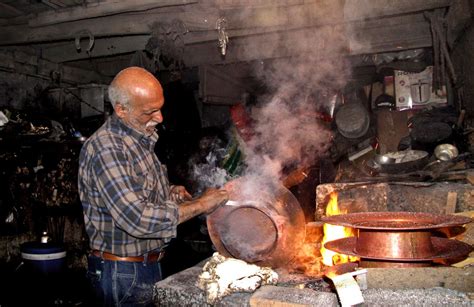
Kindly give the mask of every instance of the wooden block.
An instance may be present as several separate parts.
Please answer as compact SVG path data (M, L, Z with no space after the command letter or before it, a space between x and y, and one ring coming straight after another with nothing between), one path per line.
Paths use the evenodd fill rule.
M474 185L474 171L469 171L467 174L466 178L468 182L472 185Z
M401 139L409 134L407 123L407 112L392 111L385 109L380 109L376 111L377 127L377 138L379 142L379 150L381 154L398 150L398 145Z
M456 192L448 192L446 206L446 214L453 214L456 212L457 194Z
M453 238L454 239L458 240L471 245L474 245L474 223L469 223L465 225L459 230L463 229L465 230L455 235ZM459 212L454 215L457 215L464 216L469 218L474 219L474 211L465 211L463 212ZM474 258L474 252L472 252L470 256ZM454 231L455 231L455 228L450 228Z

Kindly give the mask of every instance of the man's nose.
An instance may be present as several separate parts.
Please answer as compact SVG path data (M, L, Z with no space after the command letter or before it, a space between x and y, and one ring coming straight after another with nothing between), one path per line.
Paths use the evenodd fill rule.
M159 123L162 123L163 121L163 116L161 112L162 111L157 111L159 112L155 112L153 116L153 120Z

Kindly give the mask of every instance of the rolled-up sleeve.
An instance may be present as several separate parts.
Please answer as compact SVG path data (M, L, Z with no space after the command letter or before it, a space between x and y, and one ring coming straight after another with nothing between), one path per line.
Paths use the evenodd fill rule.
M106 206L110 213L113 221L116 226L133 237L142 238L149 238L176 237L176 227L178 223L178 207L175 202L161 198L155 194L160 192L155 190L163 188L157 179L157 185L154 190L145 189L143 185L143 178L134 173L133 164L133 159L126 151L118 147L109 147L99 151L94 158L92 167L97 181L97 186Z

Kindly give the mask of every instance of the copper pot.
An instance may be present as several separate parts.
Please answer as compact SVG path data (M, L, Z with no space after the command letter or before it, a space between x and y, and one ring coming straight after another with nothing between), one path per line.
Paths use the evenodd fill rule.
M359 231L357 237L350 237L327 242L325 248L344 254L361 257L361 266L370 267L405 267L434 265L432 263L466 257L473 249L471 245L455 240L433 236L432 230L448 227L455 227L470 223L472 219L461 216L434 214L418 212L362 212L342 215L337 215L323 218L323 222L355 228Z
M255 189L260 192L245 196L240 193L244 189L246 177L243 177L227 186L230 193L230 201L225 205L220 207L207 217L207 223L210 236L218 252L225 256L237 258L247 262L265 266L278 267L283 266L293 259L304 242L305 234L305 223L304 214L297 200L289 190L279 185L269 189L263 186Z
M427 231L389 231L375 231L360 229L359 232L355 252L362 257L401 259L410 259L425 258L433 256L436 252L433 247L431 240L431 233Z

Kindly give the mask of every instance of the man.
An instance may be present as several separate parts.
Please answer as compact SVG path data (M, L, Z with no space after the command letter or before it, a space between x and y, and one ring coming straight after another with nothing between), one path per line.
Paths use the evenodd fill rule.
M227 192L223 190L207 190L200 198L193 200L183 186L170 186L168 181L166 167L162 165L154 153L154 146L158 138L154 127L163 121L161 110L164 103L162 87L156 78L146 70L136 67L131 67L121 71L114 79L109 87L109 96L115 112L87 141L81 150L78 182L80 198L83 207L86 230L90 239L91 253L88 260L88 275L103 304L122 306L153 305L153 284L161 279L160 261L163 255L164 248L176 234L177 225L195 216L211 211L228 200Z

